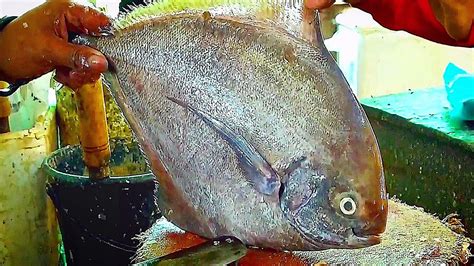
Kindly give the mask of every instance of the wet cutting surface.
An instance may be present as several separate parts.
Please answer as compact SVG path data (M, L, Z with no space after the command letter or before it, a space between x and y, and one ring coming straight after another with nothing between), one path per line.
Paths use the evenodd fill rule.
M302 265L323 262L334 264L399 264L428 263L467 262L467 251L470 240L452 231L448 225L442 222L437 218L425 212L419 208L413 207L390 199L387 229L383 235L381 244L367 248L347 250L327 250L323 251L286 253L265 251L249 251L246 256L239 261L239 265ZM137 254L140 261L155 258L202 243L202 239L194 235L183 232L165 220L160 220L142 236L142 247Z

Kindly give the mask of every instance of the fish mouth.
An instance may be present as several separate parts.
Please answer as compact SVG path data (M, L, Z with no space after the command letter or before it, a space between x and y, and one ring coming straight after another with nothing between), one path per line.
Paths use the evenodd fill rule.
M377 234L364 234L360 233L354 228L347 228L345 236L332 236L332 239L327 239L322 242L314 240L318 238L318 237L307 231L301 229L301 224L297 219L294 227L302 236L309 244L318 249L352 249L363 248L373 246L381 243L381 236Z
M381 236L376 234L370 235L366 235L358 234L357 230L352 229L352 233L349 237L347 241L347 244L351 247L358 248L367 247L379 244L381 243Z
M341 239L341 240L326 241L322 243L315 241L311 238L312 234L305 233L299 230L305 240L313 246L319 249L353 249L364 248L379 244L381 243L381 235L357 235L353 228L346 231L350 234L346 237L345 241Z

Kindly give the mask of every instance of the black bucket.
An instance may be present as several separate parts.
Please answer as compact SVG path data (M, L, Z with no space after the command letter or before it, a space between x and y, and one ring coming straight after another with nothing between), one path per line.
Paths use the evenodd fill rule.
M126 144L117 140L111 140L111 178L101 181L95 181L88 178L82 158L82 152L80 146L69 146L56 151L46 159L43 166L48 176L48 194L56 206L63 242L67 265L129 265L138 248L139 242L135 237L139 234L150 228L160 215L155 201L155 197L157 189L155 179L147 167L145 158L136 143Z

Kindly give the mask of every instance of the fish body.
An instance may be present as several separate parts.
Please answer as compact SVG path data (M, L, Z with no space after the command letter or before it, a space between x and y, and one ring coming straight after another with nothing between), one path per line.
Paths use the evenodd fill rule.
M109 57L115 68L116 75L107 75L114 96L137 137L159 182L159 207L165 217L180 228L207 238L234 236L248 245L279 250L319 250L329 248L359 248L379 243L378 235L384 231L387 213L387 203L381 158L375 137L367 117L322 41L318 23L313 24L319 41L312 44L267 20L248 19L242 16L205 12L191 12L187 11L140 20L116 31L114 36L95 40L93 46Z

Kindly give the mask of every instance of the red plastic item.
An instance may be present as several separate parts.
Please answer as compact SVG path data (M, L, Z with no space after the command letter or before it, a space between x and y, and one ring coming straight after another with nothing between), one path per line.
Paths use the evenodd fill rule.
M456 41L449 36L441 23L436 18L428 1L429 0L365 0L353 6L371 14L376 21L384 27L393 30L403 30L420 37L442 44L453 46L470 47L474 47L474 27L471 26L470 36L465 41Z

